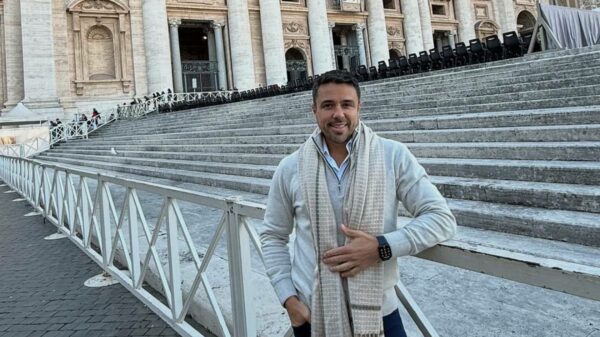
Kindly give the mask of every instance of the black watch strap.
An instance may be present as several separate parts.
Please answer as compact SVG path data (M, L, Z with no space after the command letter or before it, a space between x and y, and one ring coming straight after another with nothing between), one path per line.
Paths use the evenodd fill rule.
M390 246L387 240L383 235L380 235L376 237L378 241L378 250L379 256L382 261L386 261L390 259L392 256L392 251Z

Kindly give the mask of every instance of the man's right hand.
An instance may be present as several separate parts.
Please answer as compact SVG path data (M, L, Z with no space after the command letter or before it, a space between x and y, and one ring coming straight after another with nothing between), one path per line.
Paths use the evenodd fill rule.
M294 327L298 327L302 325L307 322L311 323L310 322L310 311L308 307L304 303L299 300L297 296L292 296L285 301L284 306L286 309L292 325Z

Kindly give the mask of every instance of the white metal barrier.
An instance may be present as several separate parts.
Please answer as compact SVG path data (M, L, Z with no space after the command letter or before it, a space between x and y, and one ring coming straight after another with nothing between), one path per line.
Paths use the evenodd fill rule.
M258 236L250 224L250 219L263 219L264 205L229 198L72 169L57 165L42 164L30 159L0 156L0 173L3 180L25 198L54 225L91 258L183 336L203 336L185 320L197 291L202 287L219 322L220 334L227 337L257 337L253 290L250 286L251 274L251 243L261 256L261 247ZM228 328L206 271L223 232L226 232L233 329ZM179 204L184 202L222 210L221 220L214 229L208 248L202 259L198 254ZM438 336L401 282L396 288L399 297L425 337ZM190 252L195 266L195 275L190 291L183 293L181 280L180 255L182 248ZM139 196L141 192L150 193L162 200L161 210L153 228L149 226ZM142 287L149 270L151 262L155 264L165 300L162 301ZM157 242L161 233L166 233L168 270L164 268L157 250ZM110 189L113 185L126 189L122 207L117 208ZM122 262L117 260L117 247L121 247ZM143 248L138 233L142 235L147 248ZM95 194L90 186L90 182L95 182ZM180 237L186 244L181 248ZM122 270L114 264L123 264Z
M179 93L168 93L146 100L144 100L139 103L118 107L117 112L120 119L136 119L144 116L150 113L164 109L169 109L172 105L183 102L192 102L206 100L228 99L231 97L232 91L216 91L212 92L201 92Z
M26 141L22 143L16 144L8 144L0 146L0 155L8 156L13 157L20 157L24 158L29 157L49 149L50 145L48 140L40 137L36 137Z

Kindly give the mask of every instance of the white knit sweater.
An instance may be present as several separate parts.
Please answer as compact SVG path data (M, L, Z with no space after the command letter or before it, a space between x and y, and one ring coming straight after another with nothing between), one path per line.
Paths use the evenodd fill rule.
M390 140L383 140L386 171L386 188L384 198L384 228L385 236L392 249L393 258L384 263L383 303L382 312L384 316L394 311L398 304L393 288L399 279L397 257L415 254L450 238L455 234L456 222L445 201L437 189L430 181L425 171L404 144ZM282 160L274 175L269 193L263 226L259 230L266 269L278 297L282 304L291 296L296 295L310 307L315 268L315 253L308 214L299 184L298 169L298 153L295 152ZM338 227L343 223L341 218L343 203L336 195L343 196L349 173L339 181L332 169L327 169L327 180ZM401 229L397 228L398 201L402 202L404 206L415 218ZM294 228L296 236L293 249L293 262L288 247L289 237Z

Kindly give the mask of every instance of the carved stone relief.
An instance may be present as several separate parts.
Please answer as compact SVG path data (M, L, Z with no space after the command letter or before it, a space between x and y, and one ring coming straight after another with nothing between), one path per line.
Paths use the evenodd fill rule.
M291 22L287 22L283 23L283 28L284 34L297 35L306 35L307 31L305 27L302 23L298 23L298 22L293 21Z
M388 36L390 37L394 37L402 34L400 27L391 26L387 26L386 28Z

